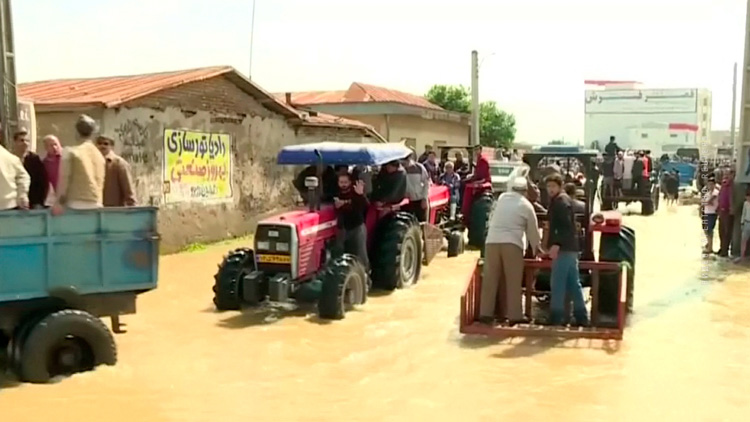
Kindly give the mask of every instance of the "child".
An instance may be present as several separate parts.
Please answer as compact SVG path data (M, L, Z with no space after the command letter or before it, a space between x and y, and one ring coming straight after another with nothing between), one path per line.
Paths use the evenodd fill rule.
M740 257L734 261L738 262L746 257L746 248L747 244L750 239L750 189L746 193L746 197L743 205L741 217L741 250Z

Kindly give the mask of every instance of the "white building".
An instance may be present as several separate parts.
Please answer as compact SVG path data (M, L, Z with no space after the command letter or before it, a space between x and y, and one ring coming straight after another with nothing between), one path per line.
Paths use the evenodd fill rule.
M610 136L615 136L618 144L623 148L642 149L650 149L655 156L674 151L681 147L689 147L693 148L711 145L711 92L707 89L644 89L640 83L632 81L586 81L584 133L585 146L591 146L596 140L602 148L608 141Z

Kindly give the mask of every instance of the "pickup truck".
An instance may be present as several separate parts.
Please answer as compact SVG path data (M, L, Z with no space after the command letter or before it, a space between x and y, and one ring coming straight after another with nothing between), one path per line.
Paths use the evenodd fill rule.
M114 332L122 332L118 316L135 313L136 296L157 287L158 257L157 209L152 207L131 207L127 208L105 208L94 210L68 210L60 216L52 216L48 210L15 211L0 211L0 355L4 349L6 366L23 381L44 383L55 377L90 370L101 364L114 365L118 357L113 334L100 318L110 317Z

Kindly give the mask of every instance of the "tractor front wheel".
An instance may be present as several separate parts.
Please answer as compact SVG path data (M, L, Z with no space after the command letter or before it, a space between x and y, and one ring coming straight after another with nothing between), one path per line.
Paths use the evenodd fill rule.
M318 301L318 313L320 318L327 319L343 319L346 312L357 306L365 303L368 292L367 274L362 264L353 255L345 254L328 263L320 278L322 284L320 297Z
M254 253L251 249L245 248L241 248L233 251L226 255L221 263L217 272L214 277L215 283L213 287L214 297L213 301L216 309L220 311L231 310L239 310L242 302L242 284L244 276L254 271L255 264L254 259Z

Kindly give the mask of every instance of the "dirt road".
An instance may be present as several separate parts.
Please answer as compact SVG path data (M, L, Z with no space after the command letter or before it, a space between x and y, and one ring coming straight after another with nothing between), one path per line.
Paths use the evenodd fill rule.
M555 342L527 340L496 342L462 338L457 331L458 297L477 255L470 253L456 259L437 258L414 289L373 297L363 309L338 322L323 324L299 311L281 318L282 311L214 313L211 303L212 276L227 245L162 258L160 288L140 298L138 315L125 318L129 332L118 337L120 364L77 376L53 385L19 385L0 379L0 416L9 421L231 421L383 421L438 420L499 421L523 416L525 420L587 421L592 420L648 421L653 420L746 420L750 407L750 279L728 263L700 260L700 225L693 207L659 211L654 217L625 217L637 233L636 312L622 344L587 341Z

